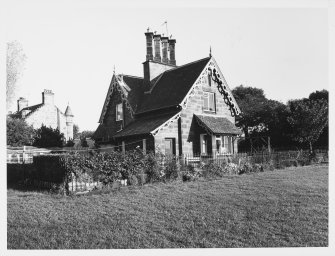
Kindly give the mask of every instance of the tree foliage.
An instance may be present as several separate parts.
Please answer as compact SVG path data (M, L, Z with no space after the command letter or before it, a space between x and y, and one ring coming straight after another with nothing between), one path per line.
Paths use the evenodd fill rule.
M20 43L16 41L11 42L7 43L7 49L6 70L7 74L6 87L6 100L7 110L11 107L13 99L15 96L15 92L18 88L18 82L19 80L22 76L24 67L26 60L26 55L24 54L23 49Z
M14 146L19 146L30 145L33 143L33 139L35 132L32 126L29 126L23 119L19 119L8 117L7 118L7 145Z
M45 127L47 126L43 125L38 129L36 131L36 135L34 139L34 146L41 147L62 147L65 141L64 133L60 133L60 132L58 128L54 129L50 127Z
M263 90L256 88L240 86L235 88L232 92L242 112L240 116L236 118L236 125L244 131L246 137L270 136L271 140L271 146L278 148L289 148L308 145L311 149L314 144L320 146L328 146L328 90L317 91L310 94L308 99L293 100L285 104L274 100L270 100L265 97ZM246 149L251 147L246 141L240 145Z
M250 132L257 131L261 131L264 127L264 120L266 116L267 112L266 103L267 105L267 100L262 89L255 88L251 87L245 87L241 85L232 90L233 95L238 104L240 108L242 113L236 118L236 125L241 128L244 132L247 137Z
M79 138L79 130L80 130L78 125L76 124L74 124L73 127L73 138L75 139Z
M319 138L324 129L328 124L328 101L321 99L314 100L306 99L302 99L300 100L295 100L289 101L288 105L290 110L290 115L288 119L292 127L292 138L302 144L308 143L311 151L313 150L313 145Z

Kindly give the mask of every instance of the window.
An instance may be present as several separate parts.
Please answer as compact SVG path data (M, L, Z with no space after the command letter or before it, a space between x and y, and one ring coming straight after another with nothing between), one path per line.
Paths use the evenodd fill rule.
M216 150L217 154L221 154L222 152L222 136L216 136L215 141L216 139Z
M212 136L207 134L200 134L200 151L202 155L208 155L212 154Z
M174 155L176 154L176 150L175 139L173 138L166 138L165 141L165 154L168 155Z
M123 110L122 103L118 104L116 106L116 121L124 120L123 119Z
M210 111L215 112L215 93L205 92L204 91L203 105L203 109L207 111Z
M211 80L211 76L212 75L208 74L208 85L211 86L212 78Z

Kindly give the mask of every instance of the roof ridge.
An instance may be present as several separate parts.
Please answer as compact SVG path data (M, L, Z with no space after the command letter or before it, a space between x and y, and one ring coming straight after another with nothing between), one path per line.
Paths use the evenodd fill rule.
M37 107L41 105L43 105L43 103L38 103L40 104L37 104L29 106L26 107L21 109L19 112L23 110L29 110L29 108Z
M164 71L162 74L172 71L176 70L183 67L197 63L206 60L204 59L208 59L208 60L212 58L210 57L205 57L207 58L203 58L195 61L190 62L174 68Z
M136 76L132 75L122 74L117 74L119 75L131 77L133 78L144 79L143 77Z

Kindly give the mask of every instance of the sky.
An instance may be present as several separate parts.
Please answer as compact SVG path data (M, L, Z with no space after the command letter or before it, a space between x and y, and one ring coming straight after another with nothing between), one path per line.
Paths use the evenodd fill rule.
M177 66L209 56L209 47L231 89L241 85L255 87L263 89L267 98L280 101L284 103L291 99L307 97L312 91L328 89L328 8L254 8L224 6L217 3L188 6L184 4L157 5L147 2L139 7L126 1L36 1L15 1L6 3L6 15L5 38L7 42L16 40L21 43L27 59L16 97L26 97L31 105L41 103L41 92L45 89L51 89L55 94L55 104L64 112L68 102L74 115L74 122L79 125L80 130L93 130L97 128L100 115L115 65L115 72L143 77L143 68L142 64L145 60L146 51L144 34L149 26L152 31L166 35L166 27L162 24L167 21L169 34L176 40L176 56ZM16 111L16 103L11 110Z

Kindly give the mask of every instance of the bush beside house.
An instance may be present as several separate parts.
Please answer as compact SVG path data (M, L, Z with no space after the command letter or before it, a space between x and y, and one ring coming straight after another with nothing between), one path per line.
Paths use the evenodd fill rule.
M114 185L126 180L129 185L142 185L146 183L159 182L164 182L173 180L192 181L202 178L214 178L223 177L229 175L238 175L259 172L292 166L305 165L318 161L328 156L311 156L306 153L301 152L293 158L290 152L267 155L260 158L260 156L242 156L228 157L219 161L211 159L205 158L197 165L187 165L184 159L173 157L167 157L159 153L153 154L154 153L143 154L141 150L128 151L124 154L118 151L106 152L97 152L93 151L82 153L75 152L59 154L34 156L34 163L31 165L8 165L9 181L24 180L30 184L35 184L38 180L38 185L45 186L61 193L68 193L80 190L92 189L95 187L114 187ZM82 186L78 188L73 185L79 182Z

